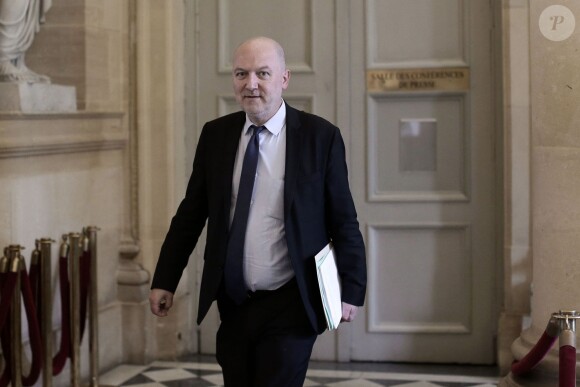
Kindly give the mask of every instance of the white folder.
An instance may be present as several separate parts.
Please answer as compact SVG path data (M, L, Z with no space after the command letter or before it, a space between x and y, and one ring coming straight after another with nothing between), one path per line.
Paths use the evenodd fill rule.
M327 323L328 329L332 330L337 329L342 317L341 284L336 264L334 247L329 242L315 257L317 275L321 297Z

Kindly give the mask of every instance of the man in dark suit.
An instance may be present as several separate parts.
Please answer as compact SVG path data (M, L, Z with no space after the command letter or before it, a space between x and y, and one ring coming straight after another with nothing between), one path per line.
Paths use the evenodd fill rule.
M222 368L226 386L302 386L316 337L325 330L326 324L317 282L314 256L330 241L335 247L338 271L342 281L343 321L351 322L365 299L366 281L365 249L348 183L344 144L338 128L321 118L292 108L283 101L282 92L288 87L290 73L286 68L283 48L270 38L258 37L244 42L235 51L233 63L233 84L236 98L243 110L206 123L199 139L191 176L185 196L174 217L162 248L153 280L150 298L151 311L157 316L166 316L173 300L173 295L189 257L207 220L207 235L197 323L202 321L213 301L217 300L221 322L217 336L217 359Z

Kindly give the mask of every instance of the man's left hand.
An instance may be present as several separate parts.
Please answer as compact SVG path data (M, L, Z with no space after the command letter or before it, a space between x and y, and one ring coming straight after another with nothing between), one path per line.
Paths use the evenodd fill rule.
M342 317L341 321L344 322L352 322L354 319L357 313L358 309L358 307L344 302L342 302Z

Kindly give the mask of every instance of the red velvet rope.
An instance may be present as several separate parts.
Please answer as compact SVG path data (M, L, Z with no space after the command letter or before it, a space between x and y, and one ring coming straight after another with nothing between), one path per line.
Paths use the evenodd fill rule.
M61 301L61 320L62 324L61 331L61 338L59 350L55 357L53 359L53 375L55 376L61 373L64 368L66 361L69 356L71 347L70 330L70 303L69 299L70 291L70 286L68 276L68 261L67 257L60 257L59 262L60 291Z
M1 297L0 304L0 331L2 331L5 323L7 319L12 301L17 278L17 272L8 272L6 273L1 273L0 276L2 278L0 281L2 292L0 293Z
M8 273L0 273L0 285L2 290L0 305L0 343L4 357L4 369L0 378L0 387L5 387L10 383L11 375L11 363L9 354L11 353L10 336L10 321L8 318L9 312L16 280L16 273L6 272Z
M524 374L528 372L533 368L543 359L557 339L557 335L552 337L546 330L543 334L540 339L528 354L518 361L513 363L511 367L511 372L516 376Z
M576 387L576 350L573 346L569 345L565 345L559 348L559 387Z
M70 356L71 351L70 322L71 309L70 304L70 282L68 276L68 257L60 257L59 265L60 269L61 316L62 328L60 349L53 360L53 375L58 375L63 370L67 360ZM83 252L80 258L80 297L81 295L80 304L80 325L81 340L85 329L87 309L88 295L88 291L90 283L90 252Z
M28 324L32 357L29 375L22 377L22 383L25 386L32 386L38 379L42 364L42 352L40 331L39 324L36 313L30 281L25 269L21 270L21 290L23 295L25 310L28 320ZM11 323L6 324L9 314L9 309L12 303L17 277L17 272L2 273L2 299L0 303L0 319L1 343L5 361L5 368L0 379L0 387L6 386L11 380L11 364L10 353L12 352L10 334L10 329Z
M40 265L37 263L34 264L31 262L29 270L29 274L30 284L32 291L34 304L36 308L37 312L37 316L41 316L40 309L40 296L41 292L40 285Z
M11 381L11 359L9 355L7 355L11 353L11 348L10 329L11 323L9 320L5 327L7 328L0 332L0 341L2 349L4 356L4 363L5 367L1 376L0 377L0 387L6 387Z
M42 307L40 300L40 264L31 264L29 276L24 267L21 273L21 287L28 324L32 357L29 375L23 376L22 381L23 386L31 386L35 384L39 377L42 366L42 350L40 326L38 319L38 314ZM11 322L8 318L17 279L17 273L7 272L9 273L0 273L0 344L5 355L5 366L0 379L0 387L7 387L11 381L11 357L6 355L12 353L10 333ZM61 373L71 353L70 322L71 309L70 302L70 282L68 272L68 259L66 256L59 259L62 330L59 351L53 358L52 367L53 376ZM90 280L91 256L90 251L84 251L80 257L80 331L82 339L86 324Z
M29 375L22 375L22 382L23 386L31 386L38 380L42 366L42 344L40 330L40 325L38 320L34 303L34 297L29 277L25 268L21 269L21 287L25 309L28 321L28 325L32 357Z

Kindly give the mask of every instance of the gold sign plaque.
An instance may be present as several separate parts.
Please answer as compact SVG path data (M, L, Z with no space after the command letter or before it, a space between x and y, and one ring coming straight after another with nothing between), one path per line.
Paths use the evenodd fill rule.
M367 92L404 91L464 91L469 89L469 68L465 67L446 67L442 68L408 69L367 70Z

